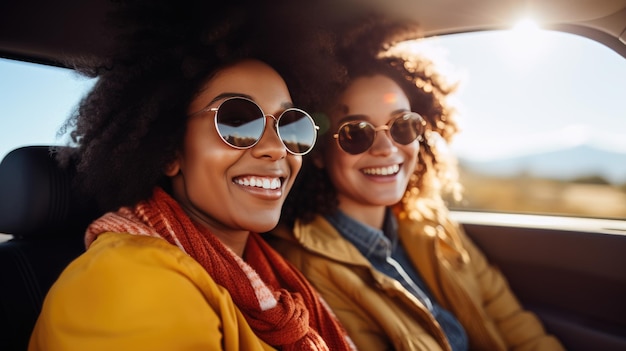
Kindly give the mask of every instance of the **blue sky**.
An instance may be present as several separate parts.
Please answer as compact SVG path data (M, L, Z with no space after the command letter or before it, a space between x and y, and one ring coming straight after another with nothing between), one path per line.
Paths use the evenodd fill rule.
M69 70L0 59L0 155L4 155L12 149L19 146L39 144L43 145L61 143L61 139L57 139L56 134L66 117L70 115L79 99L93 85L93 80L86 79Z
M546 38L507 31L488 34L473 33L431 40L429 51L444 69L462 81L461 88L457 97L461 113L460 118L462 131L452 145L452 150L461 157L484 160L586 144L626 153L626 110L623 106L626 90L626 60L609 49L588 39L556 32ZM19 145L62 143L56 136L58 128L71 112L82 95L94 83L67 70L0 60L0 156ZM516 47L505 44L511 41L511 35L515 39Z
M439 62L448 62L454 75L461 80L461 88L457 97L461 108L461 121L463 130L453 144L453 149L458 154L473 159L489 159L571 147L583 144L626 153L626 109L622 106L626 95L626 60L611 50L591 40L570 34L552 32L548 35L518 34L510 31L489 34L471 33L434 41L435 57ZM509 45L511 36L516 38L516 47Z

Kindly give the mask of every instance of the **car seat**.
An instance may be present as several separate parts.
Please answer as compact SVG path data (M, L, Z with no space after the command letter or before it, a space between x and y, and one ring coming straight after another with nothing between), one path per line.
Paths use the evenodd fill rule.
M72 179L75 172L73 165L63 168L59 166L53 157L48 146L29 146L16 149L7 154L0 164L0 233L12 235L10 239L0 244L0 350L27 350L28 341L46 294L65 266L85 250L83 238L86 227L98 214L94 204L77 193L72 186Z

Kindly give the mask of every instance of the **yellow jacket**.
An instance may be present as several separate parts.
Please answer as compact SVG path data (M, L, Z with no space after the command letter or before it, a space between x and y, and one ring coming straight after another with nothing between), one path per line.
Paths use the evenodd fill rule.
M277 228L268 239L271 245L302 271L332 308L360 350L449 350L449 346L438 323L430 314L424 305L396 281L375 270L353 245L345 239L322 217L318 216L311 224L297 222L292 231L284 227ZM535 315L523 309L511 291L503 275L488 263L485 257L460 228L450 222L440 224L424 220L416 221L399 219L399 237L410 258L439 303L457 317L467 332L471 350L514 350L519 351L542 350L564 350L558 340L547 334Z
M104 233L91 245L87 251L68 266L48 293L30 341L29 350L99 351L126 350L274 350L255 335L225 289L217 284L198 263L178 248L159 238L116 233Z

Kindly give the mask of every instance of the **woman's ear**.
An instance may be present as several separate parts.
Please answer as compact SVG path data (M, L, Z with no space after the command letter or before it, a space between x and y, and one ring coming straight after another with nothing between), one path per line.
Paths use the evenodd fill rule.
M177 175L180 171L180 162L178 157L176 157L176 159L171 162L166 166L164 171L165 175L169 177L173 177Z

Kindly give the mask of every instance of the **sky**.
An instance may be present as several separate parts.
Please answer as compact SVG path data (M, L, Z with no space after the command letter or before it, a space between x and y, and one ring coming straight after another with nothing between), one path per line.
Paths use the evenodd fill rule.
M89 90L95 81L80 76L71 70L0 59L0 156L19 146L30 145L45 145L62 143L63 139L57 139L57 132L65 120L69 116L84 93Z
M552 32L547 37L536 32L520 33L508 30L493 34L470 33L444 39L435 39L428 46L435 60L449 66L443 68L460 81L461 87L457 97L460 113L461 131L451 147L459 155L471 159L486 160L509 156L561 149L586 144L599 148L626 153L626 60L609 48L585 38L566 33ZM518 46L509 45L511 36Z
M626 108L623 101L626 97L626 60L611 50L591 40L569 34L550 32L549 36L538 36L536 31L502 31L494 33L473 33L430 39L420 44L438 63L441 69L460 81L460 89L456 97L462 131L450 147L459 157L476 160L488 160L585 144L626 153ZM95 83L68 70L21 63L0 59L0 157L17 146L35 144L56 144L64 142L56 137L58 129L73 110L80 98ZM513 39L515 46L507 45Z

